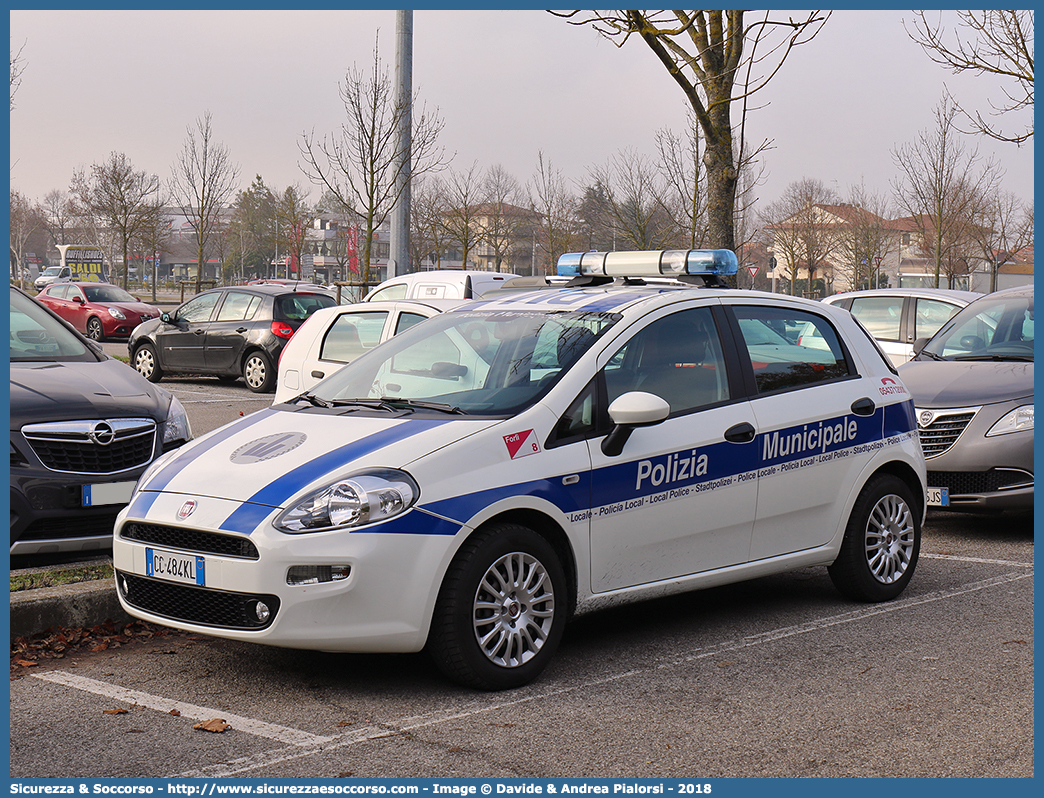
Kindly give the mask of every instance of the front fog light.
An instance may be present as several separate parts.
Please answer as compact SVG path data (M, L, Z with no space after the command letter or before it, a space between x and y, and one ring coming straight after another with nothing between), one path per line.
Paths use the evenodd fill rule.
M286 580L288 585L306 585L332 582L347 579L351 572L351 567L347 565L329 565L315 566L302 565L289 567Z
M257 601L255 607L255 613L258 620L263 623L268 621L271 615L268 605L261 601Z

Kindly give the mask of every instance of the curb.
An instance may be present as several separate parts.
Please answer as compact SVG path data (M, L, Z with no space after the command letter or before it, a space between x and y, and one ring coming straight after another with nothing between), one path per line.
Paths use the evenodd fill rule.
M119 603L114 579L102 579L61 586L18 591L10 594L10 638L34 636L52 627L79 628L92 628L109 620L120 622L132 620Z

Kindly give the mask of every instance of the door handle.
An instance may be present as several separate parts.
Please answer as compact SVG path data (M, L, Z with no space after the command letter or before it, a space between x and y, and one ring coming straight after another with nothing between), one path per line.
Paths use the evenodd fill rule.
M747 422L741 422L728 429L724 435L726 441L734 443L748 443L755 438L756 431L753 425Z
M325 376L324 372L316 370L313 370L310 376L317 379L321 379Z
M876 406L873 400L868 397L864 397L855 401L851 406L851 409L854 414L862 416L872 416L876 409Z
M198 329L193 331L194 334L198 336L203 335L205 331L202 329Z
M239 327L241 328L236 328L235 332L242 334L242 333L246 332L248 328L244 327Z

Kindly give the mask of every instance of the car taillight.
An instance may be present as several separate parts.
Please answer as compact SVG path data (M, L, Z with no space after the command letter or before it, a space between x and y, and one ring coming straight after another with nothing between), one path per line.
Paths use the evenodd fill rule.
M295 329L287 323L282 321L272 321L271 326L271 330L273 334L280 338L288 339L292 337L295 331Z

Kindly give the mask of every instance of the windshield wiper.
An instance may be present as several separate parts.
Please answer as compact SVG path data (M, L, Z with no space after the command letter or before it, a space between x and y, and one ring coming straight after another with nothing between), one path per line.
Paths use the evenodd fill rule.
M395 397L382 397L382 402L392 403L412 409L414 408L418 409L433 410L450 414L467 415L466 411L461 410L459 407L443 403L428 402Z
M922 349L917 355L918 359L922 355L937 361L944 361L948 359L933 352L928 351Z
M318 407L327 408L334 407L331 403L323 399L312 393L306 393L296 397L291 401L295 402L302 399L307 401L314 406Z
M374 409L388 411L396 411L401 410L382 399L370 399L354 398L352 399L343 399L333 400L328 403L330 407L358 406L370 409Z
M1024 361L1033 362L1035 356L1031 355L1007 354L990 354L988 355L979 355L955 356L953 359L957 361L993 361L997 362L1010 361Z

